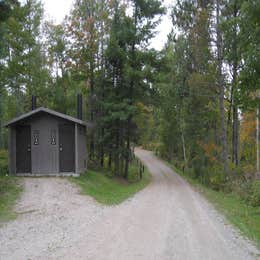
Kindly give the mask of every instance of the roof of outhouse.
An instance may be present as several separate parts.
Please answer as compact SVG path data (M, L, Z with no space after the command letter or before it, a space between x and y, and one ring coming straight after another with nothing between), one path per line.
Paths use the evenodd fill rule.
M6 127L7 127L16 123L20 121L30 117L38 113L42 112L58 117L75 123L86 126L91 126L90 124L85 122L85 121L79 119L53 110L47 108L41 107L24 114L20 115L20 116L13 119L5 124L3 125Z

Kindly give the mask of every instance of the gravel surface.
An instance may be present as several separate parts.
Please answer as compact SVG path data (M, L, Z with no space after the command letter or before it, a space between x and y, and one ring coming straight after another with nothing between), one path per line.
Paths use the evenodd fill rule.
M240 236L213 208L201 195L196 192L180 177L151 153L137 148L135 152L148 167L153 176L152 182L143 190L120 205L114 206L103 206L97 203L91 198L87 196L80 195L78 188L65 179L59 178L24 178L25 191L15 209L19 214L18 218L14 221L7 223L0 228L0 260L12 259L16 260L31 259L143 259L151 260L156 259L160 260L169 259L199 260L220 259L259 259L259 251L248 241Z

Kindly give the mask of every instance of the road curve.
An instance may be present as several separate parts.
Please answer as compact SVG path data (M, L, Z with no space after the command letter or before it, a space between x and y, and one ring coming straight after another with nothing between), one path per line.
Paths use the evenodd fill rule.
M260 256L258 250L249 242L243 239L231 226L227 224L223 217L217 213L211 205L184 180L163 162L157 158L150 152L139 149L136 152L137 156L145 163L150 171L153 175L154 179L153 185L157 186L156 183L160 183L162 190L158 193L163 193L167 202L164 207L165 221L162 221L166 233L163 238L165 247L162 255L164 259L255 259Z
M150 152L136 148L136 155L146 164L153 176L152 182L143 190L120 205L110 207L102 206L89 197L78 194L79 190L65 179L55 178L25 178L25 191L15 210L21 213L15 221L8 223L0 228L0 259L114 259L142 259L153 260L182 259L186 260L195 259L202 260L217 259L222 260L257 259L259 252L250 242L242 238L213 208L201 195L196 192L179 176L172 171L165 163L158 159Z

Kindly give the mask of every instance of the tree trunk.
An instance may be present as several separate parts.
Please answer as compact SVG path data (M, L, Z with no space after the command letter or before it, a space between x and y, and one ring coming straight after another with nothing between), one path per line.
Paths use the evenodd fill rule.
M239 121L238 117L237 96L237 84L238 64L238 60L237 39L237 29L235 30L233 39L234 41L232 47L233 57L232 82L233 98L232 96L233 114L233 125L232 130L233 128L232 141L232 161L237 167L239 162L238 158L239 148ZM236 18L238 14L238 8L235 1L235 3L233 11L233 17Z
M103 141L102 139L100 150L100 166L103 167L104 165L104 146ZM101 137L103 140L104 134L104 129L102 126L101 131Z
M105 101L104 100L104 79L105 75L104 70L104 22L102 19L101 24L101 79L102 83L101 84L101 102ZM104 165L104 140L103 142L104 134L104 128L105 127L101 126L101 134L100 139L101 137L100 150L100 166L103 167ZM102 0L101 3L101 13L103 16L104 6L104 0ZM102 105L101 104L100 111L101 119L104 115L104 113Z
M126 154L125 165L124 174L124 178L127 179L128 177L129 166L129 162L130 156L129 157L130 151L130 135L128 134L127 138L126 151L127 149Z
M182 140L183 154L183 156L185 164L186 166L187 162L186 153L185 145L185 141L183 131L182 132L181 136Z
M90 107L90 121L93 122L94 122L94 62L92 59L90 62L90 100L91 98ZM90 159L94 160L94 149L95 149L94 145L94 141L95 135L94 131L91 131L90 136ZM94 57L91 58L94 59Z
M239 131L238 126L239 128L238 117L238 110L236 106L234 104L233 111L233 134L232 138L233 142L232 147L232 160L235 165L238 166L238 156L239 138Z
M257 107L256 116L256 170L258 174L259 172L259 106Z
M119 141L120 136L118 135L120 135L119 130L120 132L119 128L120 129L119 123L117 121L117 125L116 140L116 148L114 152L115 154L114 158L115 170L115 175L119 176L120 174L120 167L119 156L119 152L120 148L119 145L120 139Z
M108 168L111 169L112 163L112 155L111 148L109 149L108 160Z
M3 147L3 143L2 128L2 124L3 112L3 108L2 101L3 103L2 96L2 86L0 86L0 149L4 148Z
M126 180L128 177L129 166L130 154L131 150L130 149L130 137L132 133L131 128L132 119L132 115L130 115L127 121L127 134L126 147L127 153L126 151L125 167L125 171L124 176ZM133 39L131 49L132 62L131 66L134 71L135 68L135 47L136 43L135 39ZM129 98L130 100L129 105L132 105L133 103L132 99L133 99L134 84L134 80L132 77L130 83ZM136 37L137 21L137 6L135 3L134 18L134 28L135 32L134 37Z
M228 169L228 165L227 164L228 160L227 145L227 136L225 120L225 110L224 105L225 89L223 80L222 69L222 37L220 29L220 24L219 20L220 16L220 5L219 0L216 0L216 14L217 44L217 66L218 80L217 78L218 83L219 91L220 89L219 101L221 121L221 135L222 155L222 160L224 173L227 173Z
M238 110L237 105L236 94L237 86L236 88L237 78L237 64L236 57L233 64L232 86L233 90L232 107L233 105L233 115L232 134L232 161L237 167L238 165L238 159L239 141L239 129Z

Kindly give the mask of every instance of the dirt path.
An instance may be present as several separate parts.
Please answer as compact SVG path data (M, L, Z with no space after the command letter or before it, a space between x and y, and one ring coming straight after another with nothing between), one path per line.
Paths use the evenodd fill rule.
M16 209L20 213L17 219L0 228L0 259L105 259L156 259L160 260L169 259L197 259L201 260L216 259L256 259L259 252L256 248L237 234L210 205L183 180L168 167L149 152L137 148L136 153L149 168L153 176L153 180L151 184L132 198L117 206L107 207L97 204L93 199L79 194L79 190L65 179L53 178L24 178L25 191Z

